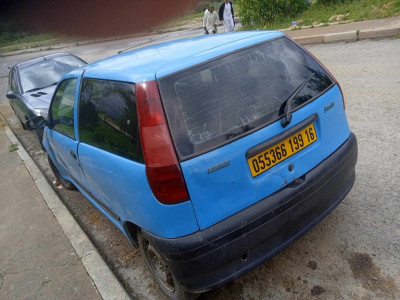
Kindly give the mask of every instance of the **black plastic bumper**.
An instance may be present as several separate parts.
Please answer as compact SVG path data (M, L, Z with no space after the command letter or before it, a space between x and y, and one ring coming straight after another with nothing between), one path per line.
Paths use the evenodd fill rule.
M174 239L165 239L144 231L145 235L163 255L172 272L183 287L192 292L202 292L223 285L231 281L267 260L295 241L319 222L339 204L352 188L355 180L355 167L357 159L357 142L355 137L352 133L346 142L328 158L298 180L246 209L216 224L211 227L188 236Z

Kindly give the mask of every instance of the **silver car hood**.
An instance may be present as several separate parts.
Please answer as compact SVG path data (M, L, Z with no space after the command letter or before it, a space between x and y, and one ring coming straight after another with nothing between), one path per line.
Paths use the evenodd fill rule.
M26 100L33 108L33 109L38 108L44 108L48 109L54 92L56 87L55 85L49 87L34 91L30 92L28 92L23 95Z

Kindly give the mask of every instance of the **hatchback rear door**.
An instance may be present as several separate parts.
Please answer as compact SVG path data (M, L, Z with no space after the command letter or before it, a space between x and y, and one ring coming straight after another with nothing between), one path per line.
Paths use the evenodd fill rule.
M303 176L341 145L348 137L350 133L346 120L341 92L333 80L316 61L286 37L261 43L206 62L193 68L160 79L159 84L170 129L181 164L182 169L200 228L204 229L261 200L282 188L301 183ZM282 118L289 122L283 125Z

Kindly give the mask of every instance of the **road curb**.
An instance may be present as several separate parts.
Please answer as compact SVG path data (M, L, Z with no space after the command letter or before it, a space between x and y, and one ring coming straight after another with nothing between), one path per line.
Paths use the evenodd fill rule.
M5 125L3 128L11 143L19 145L17 152L19 156L32 178L48 207L51 211L77 254L93 283L100 295L104 299L131 299L126 291L102 258L92 243L57 195L35 163L23 147L8 125L1 113L0 118L3 119Z
M371 39L381 39L395 37L400 35L400 26L396 27L392 27L382 28L363 30L356 30L345 32L326 34L307 36L302 36L293 38L298 42L303 45L324 44L332 43L349 42L355 42L360 40Z
M357 37L358 32L355 30L353 31L345 32L328 34L324 35L323 38L325 44L328 43L347 42L353 42L357 41L358 38Z
M324 36L322 35L312 35L314 36L311 36L297 37L293 39L302 45L322 44L324 43Z
M394 37L400 34L400 27L389 27L387 28L383 28L366 30L360 31L358 34L358 38L359 40L368 39L376 39L381 38Z

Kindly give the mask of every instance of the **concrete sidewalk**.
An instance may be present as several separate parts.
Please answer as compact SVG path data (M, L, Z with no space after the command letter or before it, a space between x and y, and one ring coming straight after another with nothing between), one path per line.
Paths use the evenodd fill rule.
M90 241L55 193L33 161L20 144L0 114L0 218L1 222L0 231L0 299L129 299L127 293L102 259Z

